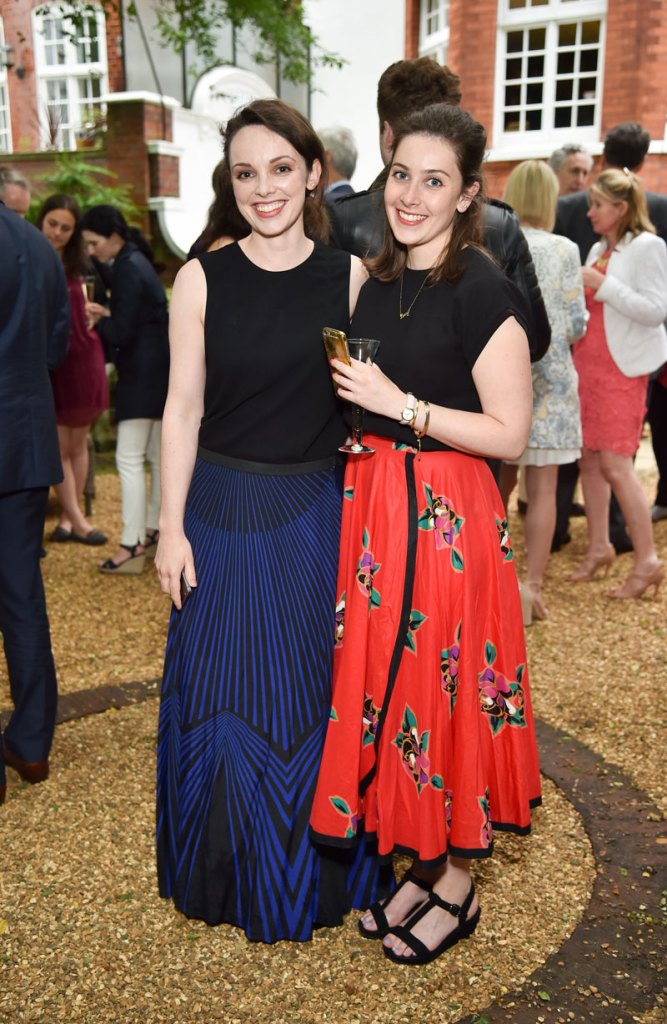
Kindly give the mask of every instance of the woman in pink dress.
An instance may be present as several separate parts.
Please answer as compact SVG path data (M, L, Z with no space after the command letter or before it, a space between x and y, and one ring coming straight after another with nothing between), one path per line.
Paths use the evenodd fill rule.
M633 545L634 564L624 584L609 592L610 598L638 598L651 588L657 593L664 577L664 568L656 554L649 506L632 462L639 445L646 404L648 376L667 360L667 335L663 323L667 314L667 249L648 218L646 200L635 176L626 169L605 169L591 189L589 217L595 232L603 237L592 248L582 272L590 318L586 336L574 346L573 356L578 376L584 446L580 468L587 517L588 545L583 561L570 578L573 583L591 580L600 568L607 570L616 556L608 534L608 509L612 488L622 510Z
M95 546L105 544L108 537L88 523L81 509L81 501L88 470L88 436L91 425L109 405L109 399L103 348L98 334L89 328L86 315L83 276L89 271L84 254L80 226L80 210L75 200L66 194L54 194L44 202L37 219L37 226L62 258L67 278L71 310L71 326L68 353L62 364L51 374L64 481L55 487L60 507L59 522L49 538L55 542L73 541Z

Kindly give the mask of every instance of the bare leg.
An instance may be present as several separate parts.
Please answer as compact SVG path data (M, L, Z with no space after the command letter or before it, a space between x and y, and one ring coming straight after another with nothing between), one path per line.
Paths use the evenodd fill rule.
M461 906L470 892L471 884L470 871L471 861L451 856L444 866L431 874L430 879L433 883L433 891L445 901ZM458 925L458 921L453 915L438 906L434 906L415 925L411 933L431 950L438 946ZM409 957L411 952L404 942L390 932L383 941L384 945L393 949L396 955ZM468 913L469 918L476 912L479 904L476 895ZM419 872L419 868L416 864L412 869ZM423 877L428 877L428 873L424 872Z
M504 462L501 463L499 488L504 507L507 513L510 497L517 483L518 467Z
M61 484L56 485L56 492L61 508L59 525L64 529L83 535L87 534L91 529L81 510L80 503L87 467L87 436L89 427L75 428L58 425L58 435L64 479ZM83 479L81 477L83 462Z
M635 471L632 458L607 451L600 452L601 470L607 483L611 486L621 508L633 545L634 560L633 569L641 572L654 566L657 562L649 504Z
M525 521L526 557L526 576L527 580L540 582L543 578L548 563L556 516L556 490L558 474L558 465L541 466L526 466L526 482L528 501L528 506Z
M579 464L581 482L586 512L588 543L588 552L593 554L602 553L609 547L609 503L611 495L611 486L602 473L601 453L584 449Z

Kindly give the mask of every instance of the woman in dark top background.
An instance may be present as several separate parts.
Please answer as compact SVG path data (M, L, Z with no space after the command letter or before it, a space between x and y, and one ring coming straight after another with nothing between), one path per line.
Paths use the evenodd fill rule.
M89 545L106 544L106 536L87 522L81 509L81 502L88 470L88 437L91 425L108 406L109 399L103 347L98 334L90 328L85 309L84 279L92 270L85 257L81 232L81 214L77 202L67 194L54 194L46 199L38 214L36 224L62 259L67 279L71 313L71 325L67 357L51 375L64 480L55 487L60 507L59 521L49 538L55 542L75 541Z
M157 845L160 892L188 916L238 925L253 941L309 940L316 924L339 924L350 902L362 907L376 887L374 856L359 861L353 874L356 890L348 894L334 858L320 858L308 836L308 820L330 705L333 615L341 501L335 454L346 433L341 404L336 400L321 338L324 325L345 330L366 272L358 259L325 246L329 225L322 204L324 154L317 136L303 115L279 100L261 100L244 107L226 126L227 186L251 231L245 239L189 261L176 277L171 304L171 375L163 429L163 493L156 565L163 589L174 601L166 649L158 740ZM196 590L182 606L181 576Z
M169 367L167 302L164 288L153 266L151 250L141 233L129 227L118 208L100 204L86 212L82 222L83 236L90 255L105 263L113 260L110 285L111 295L109 308L93 303L86 308L118 371L115 399L115 413L118 426L116 458L121 484L123 522L120 545L116 554L99 566L102 572L119 575L142 572L147 554L154 553L157 540L160 493L160 470L159 457L161 422L167 390ZM145 470L146 460L151 466L150 498L147 505Z
M408 118L397 132L384 198L389 227L383 252L368 264L372 277L361 291L353 322L353 335L381 340L377 364L332 362L341 397L366 409L365 438L376 453L348 459L337 597L337 630L332 711L311 820L314 839L340 847L353 846L359 833L377 838L380 858L402 853L413 857L413 866L391 898L373 904L359 923L363 936L383 939L385 956L402 964L427 963L473 931L481 913L470 875L471 859L491 856L494 828L526 833L530 828L530 808L540 801L540 783L528 690L520 600L503 505L485 458L516 458L524 449L531 421L532 391L523 299L501 271L479 247L481 165L486 143L484 128L459 108L438 104Z

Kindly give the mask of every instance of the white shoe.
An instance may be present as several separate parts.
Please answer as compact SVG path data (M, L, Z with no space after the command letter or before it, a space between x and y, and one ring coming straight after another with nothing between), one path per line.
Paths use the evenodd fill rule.
M652 506L651 513L651 518L653 522L657 522L664 519L667 519L667 506L657 505L657 504Z

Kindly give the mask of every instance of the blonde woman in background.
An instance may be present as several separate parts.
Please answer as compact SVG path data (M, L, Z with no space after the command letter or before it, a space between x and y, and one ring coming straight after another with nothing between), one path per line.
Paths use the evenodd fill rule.
M571 240L551 234L555 222L559 180L545 162L530 160L518 165L508 177L504 197L517 213L530 250L552 331L551 345L543 358L532 365L533 395L533 417L528 445L519 460L502 465L501 491L506 507L516 480L518 466L524 465L528 505L525 521L526 556L526 576L521 588L524 624L529 625L533 618L544 619L548 613L542 595L542 584L548 561L556 519L556 490L559 465L574 462L580 455L581 433L577 378L569 346L585 332L586 314L578 248Z
M633 567L623 585L609 592L610 597L622 599L638 598L651 588L657 593L664 577L664 567L658 559L653 538L650 508L632 463L639 445L646 406L648 376L667 360L667 334L663 322L667 314L667 248L649 220L645 196L635 175L627 169L614 168L603 171L591 188L589 216L594 231L602 237L591 250L582 273L590 317L586 334L574 349L574 361L578 372L584 445L580 468L588 528L588 550L578 569L569 577L574 583L592 580L599 568L608 569L616 556L608 533L608 509L612 489L619 502L633 545Z

